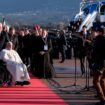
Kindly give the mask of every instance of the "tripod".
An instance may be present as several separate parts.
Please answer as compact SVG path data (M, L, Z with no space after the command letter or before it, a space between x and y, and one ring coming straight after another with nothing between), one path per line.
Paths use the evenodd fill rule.
M77 59L75 54L74 58L73 62L74 60L74 81L73 85L63 86L58 82L56 80L50 79L48 81L49 84L54 88L62 92L65 92L69 94L73 94L71 93L78 94L80 92L81 88L81 86L79 85L77 85Z
M81 91L81 92L84 91L89 91L91 90L89 89L93 87L90 87L90 70L89 67L88 56L86 56L85 59L85 75L86 77L85 82L85 86Z
M73 49L74 49L74 69L75 67L74 74L74 84L70 86L66 86L63 88L71 88L71 92L68 93L79 93L81 89L81 86L79 85L77 85L77 60L75 52L76 52L75 49L75 45Z
M86 82L85 87L82 89L85 90L89 91L89 84L90 80L89 82L90 73L88 61L88 57L86 55L85 60L85 70Z
M77 86L77 66L76 57L74 57L75 64L74 62L75 66L75 74L74 79L75 77L74 85L72 86Z

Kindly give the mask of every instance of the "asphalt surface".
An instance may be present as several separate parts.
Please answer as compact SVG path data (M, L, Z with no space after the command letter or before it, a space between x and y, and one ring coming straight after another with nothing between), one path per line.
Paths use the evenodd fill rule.
M67 105L95 105L95 103L99 102L98 98L94 97L96 96L96 92L93 86L92 79L91 75L90 77L90 71L87 67L87 70L86 70L84 75L82 77L81 74L80 63L78 59L76 61L76 66L75 64L75 60L73 59L69 59L62 63L59 63L59 60L54 60L54 69L55 67L54 74L54 78L50 79L52 80L46 80L45 78L44 82L53 90L63 99L69 104ZM86 62L84 62L84 63L86 67ZM87 72L88 70L89 72Z

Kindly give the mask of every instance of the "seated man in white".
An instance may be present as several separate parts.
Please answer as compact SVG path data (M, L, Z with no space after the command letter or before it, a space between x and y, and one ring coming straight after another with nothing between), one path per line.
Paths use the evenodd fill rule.
M16 51L12 49L13 45L12 42L7 42L6 47L6 48L1 51L0 54L0 59L4 61L6 63L7 69L10 73L11 74L14 81L16 85L28 85L30 83L29 80L30 78L26 67L23 63L20 57Z

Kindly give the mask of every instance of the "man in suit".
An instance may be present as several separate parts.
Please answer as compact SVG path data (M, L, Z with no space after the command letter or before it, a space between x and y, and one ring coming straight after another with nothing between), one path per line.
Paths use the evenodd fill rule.
M7 33L4 29L3 31L3 26L1 22L0 25L0 52L4 47L5 49L6 42L10 41L9 40L9 38Z
M60 63L63 63L65 61L66 57L67 43L65 35L65 31L63 30L61 30L57 39L58 45L58 49L61 55L61 59Z
M14 27L10 27L8 37L9 35L9 39L13 44L13 49L17 51L18 49L18 36L16 34L15 28Z

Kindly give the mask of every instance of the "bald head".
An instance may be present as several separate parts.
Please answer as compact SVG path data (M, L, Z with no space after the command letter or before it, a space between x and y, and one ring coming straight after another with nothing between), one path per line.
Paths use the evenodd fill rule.
M12 50L13 46L12 42L7 42L6 47L6 49L11 50Z

